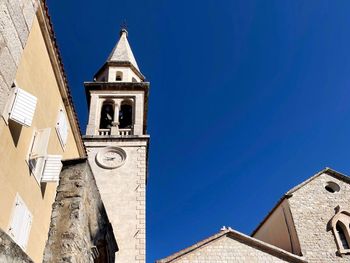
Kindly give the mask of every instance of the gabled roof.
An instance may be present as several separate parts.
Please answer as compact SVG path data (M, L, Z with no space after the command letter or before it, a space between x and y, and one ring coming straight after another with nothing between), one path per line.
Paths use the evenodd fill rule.
M350 177L346 176L346 175L332 169L328 167L326 167L326 168L317 173L313 176L296 186L287 192L285 195L291 195L299 189L321 175L325 173L335 178L350 184Z
M252 233L251 236L254 236L256 233L260 228L268 219L277 208L282 203L284 199L286 199L290 198L293 194L294 193L305 185L320 176L320 175L325 173L335 178L350 184L350 177L347 176L339 172L328 167L327 167L322 170L298 185L286 192L272 209L256 228Z
M130 46L127 38L128 34L127 30L123 28L120 32L120 38L118 42L112 51L107 60L107 62L129 62L139 71L140 71Z
M276 257L280 258L289 262L298 263L306 263L306 260L298 256L279 248L264 242L234 230L230 229L226 229L203 240L189 247L178 252L163 259L155 261L158 263L165 263L172 262L178 259L183 256L203 247L216 240L226 236L231 238L246 245Z

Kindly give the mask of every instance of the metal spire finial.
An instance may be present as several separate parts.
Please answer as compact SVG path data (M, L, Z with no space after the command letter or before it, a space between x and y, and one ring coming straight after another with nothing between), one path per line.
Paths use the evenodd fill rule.
M126 35L127 36L128 36L127 25L126 19L125 18L123 22L120 26L120 37L125 31Z

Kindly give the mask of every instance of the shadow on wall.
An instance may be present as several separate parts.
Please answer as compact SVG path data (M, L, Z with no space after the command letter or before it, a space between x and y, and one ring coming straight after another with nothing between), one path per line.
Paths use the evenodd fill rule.
M20 137L20 136L22 129L23 126L22 125L15 122L11 120L9 120L8 125L9 125L9 129L12 137L13 142L15 147L17 147Z

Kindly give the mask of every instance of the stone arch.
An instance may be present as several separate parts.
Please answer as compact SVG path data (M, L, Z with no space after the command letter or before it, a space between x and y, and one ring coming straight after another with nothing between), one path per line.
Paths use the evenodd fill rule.
M125 129L132 128L132 127L134 123L134 104L133 100L129 99L126 99L122 101L120 105L119 116L119 128L121 129Z
M115 105L113 100L105 100L102 105L101 109L100 118L100 123L99 128L102 129L109 129L112 127L112 123L114 119L114 111Z
M350 213L347 211L341 210L336 213L330 221L328 227L332 229L335 239L338 250L338 253L342 254L346 254L350 253ZM338 211L339 207L337 207Z

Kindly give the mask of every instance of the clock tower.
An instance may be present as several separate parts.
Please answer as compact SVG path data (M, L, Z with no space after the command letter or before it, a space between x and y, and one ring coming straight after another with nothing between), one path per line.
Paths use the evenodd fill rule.
M119 249L115 258L116 262L145 262L146 198L147 166L149 139L146 129L147 125L147 113L149 84L141 73L127 39L128 33L124 28L120 32L120 38L107 60L95 75L93 81L84 83L89 107L89 118L84 141L87 150L89 162L114 232Z

